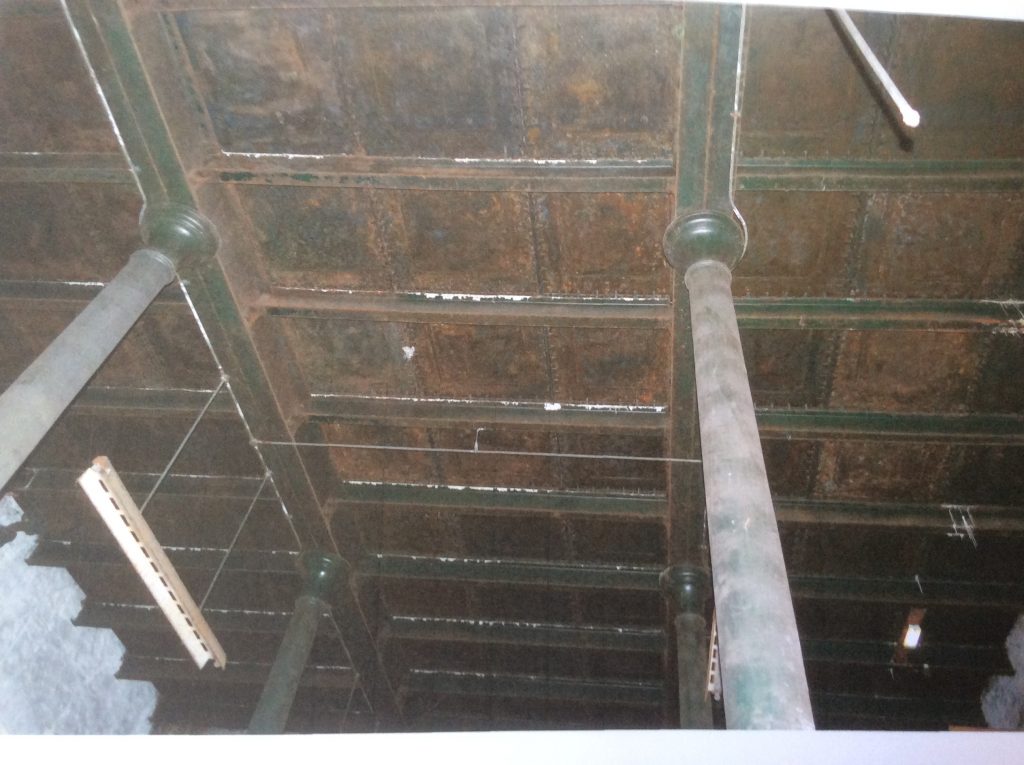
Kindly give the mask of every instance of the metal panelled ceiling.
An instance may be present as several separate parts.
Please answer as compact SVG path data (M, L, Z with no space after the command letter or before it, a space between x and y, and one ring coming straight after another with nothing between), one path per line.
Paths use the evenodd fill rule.
M293 563L299 548L338 549L353 573L319 635L289 725L296 731L671 726L675 701L670 608L657 576L682 554L702 520L697 471L667 464L670 420L688 409L673 381L672 272L661 256L689 105L681 65L690 8L658 4L223 0L68 0L69 10L119 130L114 131L58 3L14 1L0 7L0 291L0 377L11 382L137 248L141 195L199 206L222 236L216 261L190 263L181 273L218 362L177 285L166 290L10 485L42 536L35 562L67 566L88 595L80 623L113 627L129 649L121 675L157 682L159 731L244 728L301 584ZM982 724L978 699L989 676L1010 671L1001 645L1024 600L1024 312L1024 24L882 15L855 18L924 121L911 139L901 135L823 12L756 8L747 12L735 200L750 229L750 248L734 273L734 292L818 726L912 729ZM204 609L231 662L227 671L195 669L73 481L96 454L108 454L132 490L144 497L220 381L219 360L232 388L217 395L146 514L192 592L205 593L231 547ZM926 607L922 647L902 661L893 652L910 608ZM274 479L254 500L267 467Z

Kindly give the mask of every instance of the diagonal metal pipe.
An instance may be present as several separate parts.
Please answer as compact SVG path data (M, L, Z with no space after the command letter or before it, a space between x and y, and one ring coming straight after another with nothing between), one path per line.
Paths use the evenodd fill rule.
M162 207L144 212L142 224L144 240L148 246L133 253L123 268L68 326L19 376L0 397L0 430L4 441L0 448L0 490L4 487L161 291L175 278L177 265L184 256L199 252L212 252L216 245L216 238L208 222L193 211L176 207Z
M331 609L327 601L329 591L334 587L344 566L343 560L339 556L319 553L307 553L300 558L299 565L304 574L304 590L296 600L294 611L249 726L248 734L283 734L304 671L307 665L322 613Z

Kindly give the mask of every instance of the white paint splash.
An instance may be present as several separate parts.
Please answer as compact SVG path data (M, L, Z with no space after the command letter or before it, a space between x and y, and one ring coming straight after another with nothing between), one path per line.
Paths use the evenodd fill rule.
M947 510L951 523L951 531L946 534L947 537L961 539L968 538L976 549L978 544L974 531L975 525L971 511L971 506L946 504L942 506Z

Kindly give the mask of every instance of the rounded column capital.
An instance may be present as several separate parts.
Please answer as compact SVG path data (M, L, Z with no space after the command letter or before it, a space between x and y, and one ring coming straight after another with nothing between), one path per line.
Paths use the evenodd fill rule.
M304 594L316 597L323 600L329 595L330 591L336 584L342 574L346 574L351 566L339 555L320 552L304 552L297 561L297 567L304 580Z
M158 250L177 264L186 258L212 256L219 244L215 228L211 222L194 209L183 205L173 204L147 205L140 216L140 228L143 241L147 247Z
M719 262L731 269L738 263L745 251L747 240L746 230L732 214L714 209L681 214L672 221L666 230L663 242L665 256L670 265L684 272L697 262L709 260Z
M710 576L706 569L693 566L676 565L665 569L661 574L659 580L662 591L668 596L672 598L681 612L686 613L702 613L706 601L710 593Z

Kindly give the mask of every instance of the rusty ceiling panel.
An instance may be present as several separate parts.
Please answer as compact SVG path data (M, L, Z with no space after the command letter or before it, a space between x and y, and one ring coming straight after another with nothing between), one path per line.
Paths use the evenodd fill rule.
M403 373L404 355L402 347L414 347L407 336L410 330L401 325L370 322L337 322L321 320L278 320L274 322L289 340L305 376L306 384L312 393L341 392L350 395L414 395L418 392L412 373Z
M422 380L423 392L429 396L464 398L481 398L546 400L551 392L546 332L541 328L525 328L502 326L437 325L429 327L423 338L426 342L421 346L423 356L429 359L432 374Z
M994 25L975 20L947 18L931 18L909 15L900 19L897 33L891 47L890 71L912 103L918 105L924 128L914 135L911 146L901 146L891 130L881 131L878 149L882 156L912 156L916 159L953 160L1019 157L1024 143L1024 121L1020 105L1024 102L1024 85L1019 74L1024 67L1024 26L1017 24Z
M850 292L848 258L859 224L861 202L857 195L844 193L774 192L741 192L736 195L736 203L748 225L749 233L748 251L734 272L734 295L803 295L810 294L847 296Z
M834 349L837 334L811 330L749 330L741 333L744 357L755 405L759 407L793 408L798 407L818 407L824 404L831 384Z
M161 473L193 421L194 413L153 414L127 417L76 415L72 409L72 415L62 419L41 443L30 459L29 466L80 468L100 453L110 457L111 462L126 472ZM199 425L176 464L176 471L187 474L205 475L260 476L263 470L251 447L244 427L236 418L223 419L207 416Z
M519 11L519 37L528 144L531 157L608 157L641 158L667 156L674 132L676 94L678 90L678 42L681 31L681 9L668 7L598 8L532 8Z
M549 333L551 351L557 371L553 394L558 402L596 402L622 404L666 404L667 371L670 355L668 330L613 330L582 328L552 328Z
M80 58L58 2L47 0L14 0L0 5L0 122L4 127L0 137L0 152L117 152L118 145L109 123L96 97L95 89ZM46 55L39 55L41 41L45 41Z
M740 133L741 151L745 157L767 156L864 156L870 154L872 137L882 119L880 109L825 13L756 8L750 12L742 127ZM881 14L869 16L855 14L855 20L872 39L887 40L900 17ZM887 48L876 49L885 62Z
M593 9L413 8L390 12L373 9L258 11L255 25L245 12L183 12L176 16L203 99L222 147L227 151L442 157L610 157L639 158L665 154L671 142L676 74L678 9L667 8Z
M122 266L128 253L138 246L138 216L141 205L135 186L108 184L70 184L50 183L36 184L0 184L0 206L5 211L0 220L0 277L8 279L39 280L108 280Z
M978 374L985 338L962 333L890 332L841 332L842 344L837 363L830 404L837 409L891 411L965 411L972 409L970 399Z
M304 189L273 187L239 187L237 193L243 207L253 225L272 283L288 287L367 289L388 289L392 283L386 250L382 249L374 235L376 219L371 195L348 189Z
M532 294L537 293L536 260L532 245L530 204L525 195L463 193L447 196L424 192L400 192L390 195L381 195L381 213L387 219L378 226L377 234L383 247L393 254L398 289L451 292Z
M901 297L944 297L997 298L1019 296L1022 277L1019 253L1024 239L1024 202L1019 196L965 195L878 195L871 198L863 223L863 241L859 244L861 269L858 279L861 293L872 296Z
M951 476L950 489L954 502L970 504L990 502L1015 506L1024 505L1024 447L984 447L969 450L955 474Z
M543 291L561 294L610 295L667 295L670 291L670 272L662 254L662 238L671 214L671 198L666 195L650 194L553 194L536 196L535 226L544 264L544 274L550 282L542 284Z
M816 496L884 500L929 501L941 499L947 477L942 468L952 449L947 445L889 444L878 442L830 442L823 446L816 490Z

